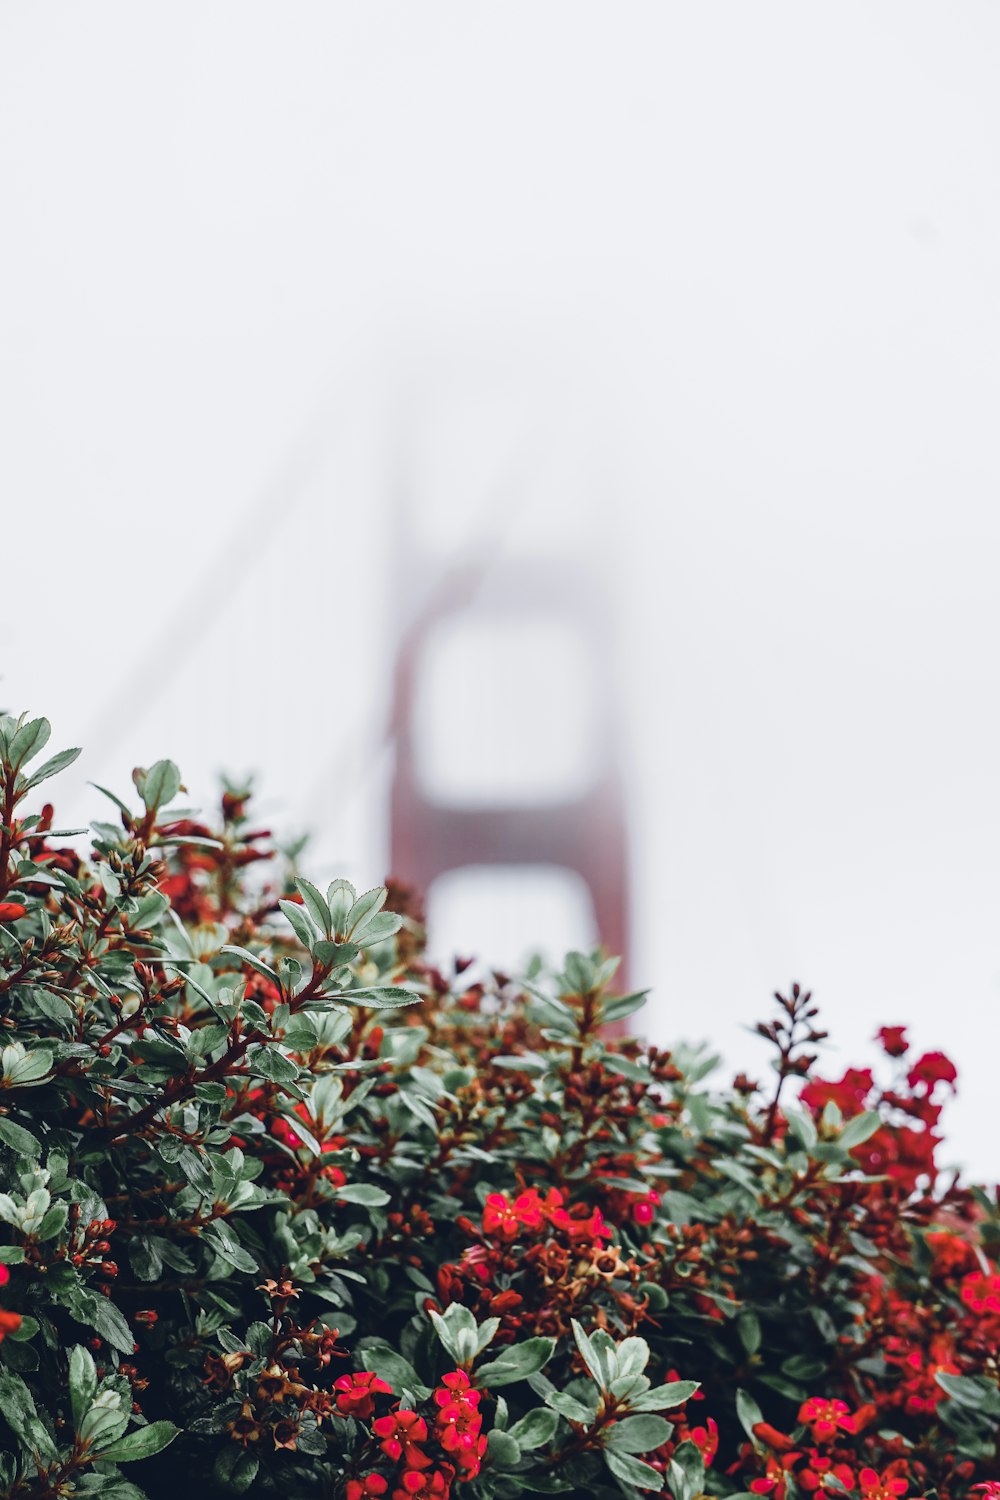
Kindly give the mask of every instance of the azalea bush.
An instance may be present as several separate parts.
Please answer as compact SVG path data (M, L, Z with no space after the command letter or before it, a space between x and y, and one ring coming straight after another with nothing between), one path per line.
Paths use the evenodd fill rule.
M538 966L518 981L457 960L444 970L426 960L417 899L401 887L359 892L342 879L320 891L250 818L247 787L228 785L214 821L182 808L181 775L169 760L136 772L130 798L111 794L85 855L78 831L56 828L48 783L77 752L45 757L47 722L6 719L0 722L0 1489L3 1500L172 1496L186 1482L198 1496L282 1496L284 1500L650 1494L873 1500L998 1490L1000 1234L996 1196L938 1171L939 1118L956 1076L943 1053L912 1054L902 1027L881 1029L883 1065L827 1078L818 1059L824 1037L810 994L793 985L758 1029L773 1053L773 1070L716 1087L710 1054L610 1036L615 1021L640 1030L642 996L616 994L614 960L573 953L555 975Z

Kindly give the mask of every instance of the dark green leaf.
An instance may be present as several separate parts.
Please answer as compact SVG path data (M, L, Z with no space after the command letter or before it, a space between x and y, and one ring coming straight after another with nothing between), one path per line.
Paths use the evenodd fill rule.
M663 1476L655 1469L628 1454L614 1451L606 1448L603 1455L608 1468L617 1478L642 1490L661 1491L663 1487Z
M40 1155L42 1148L41 1144L33 1134L22 1126L6 1117L0 1117L0 1140L21 1156L34 1157Z
M607 1430L606 1445L616 1450L634 1454L648 1453L659 1447L670 1437L672 1425L664 1419L652 1414L629 1416L615 1423Z
M81 1423L94 1398L97 1388L97 1375L94 1360L89 1350L77 1344L70 1352L69 1361L69 1387L74 1426L74 1431L78 1431Z
M475 1372L476 1385L493 1389L514 1383L540 1371L548 1361L555 1347L555 1340L547 1337L535 1337L507 1347L496 1359L481 1366Z
M179 1429L168 1421L158 1421L132 1431L99 1454L102 1459L118 1463L136 1461L147 1458L167 1447L176 1436Z
M337 1197L339 1201L371 1207L378 1207L382 1206L390 1201L390 1194L384 1190L374 1185L358 1183L346 1185L337 1189Z

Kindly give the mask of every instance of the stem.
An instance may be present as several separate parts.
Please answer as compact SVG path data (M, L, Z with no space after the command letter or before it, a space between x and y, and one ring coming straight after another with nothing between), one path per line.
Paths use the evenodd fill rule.
M16 773L11 765L5 766L4 792L2 808L2 831L0 831L0 897L5 896L10 886L9 862L14 836L13 819L17 801L16 790Z

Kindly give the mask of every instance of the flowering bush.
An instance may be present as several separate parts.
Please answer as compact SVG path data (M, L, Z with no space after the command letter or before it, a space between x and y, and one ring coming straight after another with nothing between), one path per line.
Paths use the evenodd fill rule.
M881 1030L885 1067L827 1079L816 1072L816 1007L796 985L758 1029L774 1049L774 1078L710 1088L711 1057L608 1038L607 1026L637 1012L643 996L613 994L614 961L572 953L560 975L515 981L456 962L447 974L424 960L418 908L406 890L357 892L340 879L321 894L247 817L247 788L228 786L217 827L173 806L183 787L170 761L135 772L136 808L110 794L114 820L97 823L85 858L54 829L51 805L30 812L34 790L75 758L71 750L39 764L47 723L0 720L0 1495L6 1500L166 1497L187 1479L199 1494L342 1499L647 1494L870 1500L999 1492L1000 1223L994 1198L937 1172L938 1120L956 1074L942 1053L913 1056L900 1026Z

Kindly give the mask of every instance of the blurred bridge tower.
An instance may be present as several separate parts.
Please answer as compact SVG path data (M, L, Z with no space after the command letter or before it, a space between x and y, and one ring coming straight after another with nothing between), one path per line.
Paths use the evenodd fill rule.
M395 761L390 800L391 874L414 885L426 897L439 877L467 866L554 866L578 875L589 893L594 932L607 952L623 956L614 988L627 986L629 938L629 870L623 790L615 743L618 718L610 617L605 595L608 580L584 560L504 556L500 545L488 545L462 566L438 571L425 603L400 622L391 714ZM552 625L575 642L590 678L588 690L595 708L589 758L593 773L588 785L569 792L513 802L485 794L474 804L440 795L441 778L420 764L416 723L428 665L443 630L481 632L484 625L502 641L505 630L538 626L539 651L533 670L543 676L554 668L545 658L544 641ZM405 600L428 574L428 559L406 545L409 518L400 517L398 599ZM499 734L531 733L528 725L499 723L491 727ZM453 704L461 704L463 683L448 683ZM489 732L491 726L476 725L475 732ZM470 735L468 755L477 753Z

